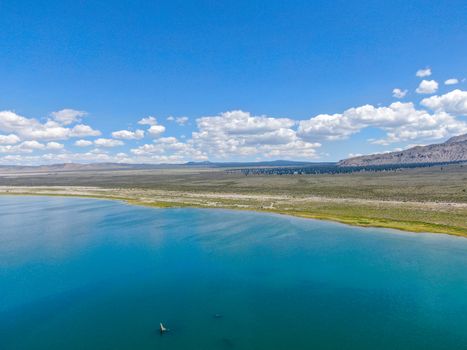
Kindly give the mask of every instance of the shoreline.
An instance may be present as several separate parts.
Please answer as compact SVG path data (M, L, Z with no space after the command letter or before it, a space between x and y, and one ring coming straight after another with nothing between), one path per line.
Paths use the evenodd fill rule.
M135 205L156 208L192 208L221 209L251 211L262 213L270 213L308 219L321 220L341 223L349 226L383 228L415 233L447 234L449 235L467 238L467 228L454 226L435 224L429 222L396 220L356 216L336 215L332 213L315 212L308 210L297 208L291 208L287 209L281 208L258 206L227 202L223 203L205 201L203 202L192 202L184 201L179 198L174 198L170 202L170 198L155 199L139 198L116 194L117 189L109 189L94 187L72 188L76 193L70 193L70 188L66 189L62 187L40 187L13 186L6 188L0 186L0 195L30 196L70 197L106 200L117 200L129 205ZM338 203L345 208L346 204L346 199L340 200L332 199L332 201ZM219 195L215 199L219 200L223 197ZM387 204L382 201L378 204ZM91 193L96 190L99 193ZM434 206L440 203L433 203ZM351 201L356 199L347 199Z

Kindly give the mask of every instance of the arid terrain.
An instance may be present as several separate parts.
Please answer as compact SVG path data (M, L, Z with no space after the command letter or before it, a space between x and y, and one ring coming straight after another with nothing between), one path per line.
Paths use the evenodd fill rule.
M0 171L0 194L21 194L79 196L125 200L129 203L160 207L205 207L265 211L311 218L332 220L354 225L396 228L416 232L433 232L467 236L467 166L459 163L446 166L436 166L424 168L402 169L393 171L363 172L346 174L294 175L245 175L229 172L224 169L200 168L182 169L178 168L130 170L72 171Z

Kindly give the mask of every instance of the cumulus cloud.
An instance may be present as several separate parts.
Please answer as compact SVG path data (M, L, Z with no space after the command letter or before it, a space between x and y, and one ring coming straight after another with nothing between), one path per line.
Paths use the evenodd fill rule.
M156 137L160 136L161 134L165 132L166 129L165 128L163 125L152 125L148 130L148 132L151 136Z
M440 96L432 96L428 98L423 99L420 103L424 106L436 112L444 112L449 113L453 115L467 115L467 91L457 89L450 92Z
M55 142L49 142L45 144L37 141L38 140L29 140L21 143L17 145L12 145L0 146L0 153L32 153L35 151L50 150L54 151L63 149L65 145Z
M402 90L399 88L394 88L392 92L393 92L393 97L398 98L404 98L406 95L408 91L409 90Z
M64 149L64 145L60 143L55 142L51 141L53 142L48 142L46 145L46 149L51 150L60 150Z
M133 140L142 139L144 136L144 130L139 130L134 131L125 130L121 130L113 132L112 135L113 137L118 139Z
M100 130L95 130L91 127L88 125L80 124L75 126L71 129L71 130L69 134L71 137L79 137L96 136L100 136L101 134Z
M421 78L430 76L432 73L430 68L424 68L426 69L421 69L416 72L416 76Z
M365 126L354 121L347 115L350 115L350 109L349 112L344 112L344 114L335 114L331 115L327 114L321 114L314 117L309 120L304 120L299 122L298 135L303 138L310 140L338 140L345 139L364 128ZM366 106L360 107L360 110L369 109L374 109L374 106Z
M77 140L74 144L76 146L81 147L85 147L93 145L93 142L88 140L80 139L81 140Z
M308 159L317 157L316 150L321 145L317 142L313 143L300 139L294 129L296 122L288 118L277 118L265 116L254 116L247 112L241 111L228 111L215 116L208 116L197 119L198 130L192 134L192 138L185 141L181 141L174 137L160 137L150 144L146 144L131 150L132 154L140 159L152 162L179 162L189 160L210 160L249 159L257 157L278 158Z
M16 135L14 134L10 134L8 135L0 135L0 144L15 144L19 142L20 142L20 138Z
M87 113L83 111L80 111L72 109L62 109L62 110L54 112L51 113L52 118L57 122L62 125L67 125L80 121L82 117L84 117Z
M188 117L184 116L178 117L170 116L166 118L168 119L166 120L174 122L181 126L185 126L188 123L189 119Z
M0 132L12 133L19 137L22 140L47 140L51 141L58 140L65 140L71 137L80 136L96 136L100 135L100 131L92 129L90 126L80 124L75 126L72 128L68 128L54 120L48 120L44 123L39 122L37 119L24 117L11 111L0 111Z
M44 149L46 146L43 144L35 140L30 140L32 141L27 141L23 142L20 146L21 148L27 150Z
M60 163L80 162L80 163L103 162L132 163L139 162L134 157L122 152L115 154L110 154L101 150L94 150L84 153L74 153L66 152L60 153L54 152L38 155L21 153L23 154L7 154L3 156L0 156L0 164L17 164L34 165Z
M436 92L438 88L438 82L437 82L434 80L422 80L418 87L417 86L416 92L420 94L431 94Z
M157 120L156 118L152 116L147 116L149 117L143 118L137 122L141 125L146 125L150 126L148 130L147 130L149 135L154 137L158 137L163 133L164 133L166 129L165 126L158 124Z
M153 162L177 163L189 160L207 160L208 158L202 151L194 148L192 142L180 142L176 137L165 137L154 140L153 144L146 144L132 150L130 151L142 161Z
M370 127L378 128L386 132L386 138L370 141L376 144L384 144L421 139L437 139L467 131L467 124L451 115L441 111L431 114L424 110L417 110L412 103L395 102L387 107L376 107L369 105L348 109L341 114L327 115L319 115L308 120L301 121L298 130L298 135L307 140L317 140L321 139L332 140L345 139L365 128Z
M157 125L157 120L156 118L152 116L148 116L148 117L143 118L137 122L139 123L137 124L144 125Z
M452 78L445 80L444 84L447 85L454 85L459 83L459 80L455 78Z
M180 117L176 117L175 122L179 125L183 126L187 124L189 119L188 117L184 116Z
M192 141L195 148L203 150L211 158L225 159L234 158L250 158L254 156L279 157L305 159L316 157L316 148L320 147L320 143L312 143L299 139L296 132L293 128L296 124L294 120L287 118L277 118L265 116L254 116L247 112L238 110L222 113L217 116L210 116L197 119L198 130L192 134Z
M52 113L47 121L41 122L36 119L23 117L12 111L0 111L0 162L27 163L67 162L74 161L88 162L177 163L193 160L210 160L219 161L265 159L317 159L321 142L346 139L366 128L378 129L386 134L378 139L367 140L373 144L388 145L395 143L418 143L445 138L467 132L467 121L458 117L467 116L467 92L457 89L448 93L424 98L418 108L411 102L395 102L387 106L364 105L350 108L340 113L330 114L319 114L309 119L299 121L288 118L253 114L239 110L228 111L212 116L204 116L196 119L196 131L179 138L162 136L167 129L151 116L139 120L139 124L148 126L147 130L119 130L112 132L112 138L99 138L93 141L84 138L102 135L100 131L94 129L89 125L79 124L84 112L65 110ZM154 137L153 141L130 150L126 153L112 151L111 147L124 146L123 140L142 140L146 134ZM79 153L72 153L58 140L67 140L73 137L79 138L73 145L80 147L96 147ZM433 94L439 86L436 81L423 80L416 92ZM168 120L183 125L189 121L186 117L169 117ZM403 98L408 91L397 88L392 91L395 98Z
M264 116L253 116L248 112L246 112L239 110L224 112L217 116L210 116L197 119L197 124L200 132L216 133L220 130L227 135L252 135L260 133L266 133L275 131L284 128L289 128L296 124L294 120L287 118L276 118Z
M66 139L70 137L70 129L65 128L53 121L48 120L45 124L39 124L29 128L17 131L22 137L22 139L28 138L46 140L62 140Z
M104 138L100 138L96 140L95 139L94 143L96 146L105 147L115 147L124 145L124 143L122 141L113 139Z
M417 116L412 122L400 126L391 130L387 130L387 138L372 141L375 144L387 145L392 143L422 140L437 140L464 133L467 133L467 124L444 112L432 114L420 111L418 111Z
M13 133L20 137L20 139L42 139L57 140L66 139L69 134L69 129L65 128L56 122L49 120L45 123L41 123L37 120L32 118L27 118L10 111L0 111L0 131L9 133Z

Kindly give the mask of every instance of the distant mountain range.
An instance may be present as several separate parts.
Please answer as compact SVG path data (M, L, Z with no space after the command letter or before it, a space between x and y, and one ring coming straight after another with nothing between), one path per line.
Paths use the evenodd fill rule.
M158 169L209 168L226 168L257 167L304 167L319 164L336 164L334 163L317 163L297 161L279 160L274 161L252 162L211 162L207 161L199 162L189 162L181 164L139 164L117 163L91 163L87 164L75 163L67 163L47 165L32 166L12 165L0 165L0 171L9 172L58 172L91 171L131 170Z
M344 167L359 166L371 166L395 164L410 164L433 163L447 163L452 162L467 161L467 134L453 137L443 143L424 146L417 146L406 150L387 153L369 155L350 158L338 162L338 166Z

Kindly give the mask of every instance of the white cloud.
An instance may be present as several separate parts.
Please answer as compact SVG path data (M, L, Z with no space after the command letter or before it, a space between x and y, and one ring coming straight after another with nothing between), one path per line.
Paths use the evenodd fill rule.
M398 98L404 98L406 95L408 91L409 90L402 90L399 88L394 88L392 92L393 92L393 97Z
M467 123L458 120L453 116L443 112L433 114L420 110L413 110L410 114L409 120L404 124L392 129L386 129L387 133L387 137L383 139L373 141L374 144L378 144L387 145L392 143L422 140L437 140L463 133L467 133Z
M61 163L78 162L82 163L103 162L121 162L130 163L133 159L125 153L110 154L101 150L94 150L84 153L71 153L67 152L59 153L56 152L39 155L25 154L13 154L0 157L0 163L15 164L46 164Z
M163 133L164 133L166 129L165 126L158 124L157 120L155 117L149 116L147 117L142 119L138 121L138 124L143 125L148 125L150 126L148 130L147 130L150 135L154 137L158 137Z
M370 127L378 128L386 132L386 138L370 141L376 144L387 144L397 142L421 139L437 139L461 133L467 131L467 124L444 112L438 112L431 114L424 110L417 110L412 103L395 102L387 107L376 107L369 105L348 109L341 114L327 115L319 115L306 121L300 121L298 135L306 140L317 140L321 139L332 140L345 139L365 128Z
M43 149L46 147L45 145L35 140L30 140L32 141L26 141L24 142L19 146L23 149L32 150Z
M144 137L144 131L139 129L135 131L123 130L121 130L113 132L112 135L113 137L118 139L133 140L140 139Z
M79 161L87 162L98 161L138 163L178 163L191 160L211 160L215 161L273 159L315 159L322 140L328 141L345 139L367 128L377 129L385 135L377 139L367 140L374 144L387 145L395 143L416 143L445 138L467 132L467 122L457 116L467 116L467 92L457 89L443 95L424 98L417 109L413 103L395 102L387 106L366 105L350 108L337 114L320 114L304 121L251 114L240 110L229 111L212 116L204 116L196 119L196 129L191 135L176 137L161 137L166 128L158 123L156 117L147 117L140 120L139 124L148 126L148 130L117 130L112 133L112 138L102 138L92 141L83 138L102 135L100 131L84 124L75 125L83 115L81 111L65 110L52 113L51 118L42 123L36 119L23 117L11 111L0 111L0 154L0 162L33 162L37 163ZM140 140L147 134L155 138L153 142L131 149L129 153L117 153L109 148L125 145L122 140ZM70 153L59 140L66 140L73 137L83 137L73 144L79 147L95 146L97 148L81 153ZM434 93L438 87L437 81L423 80L417 90L418 93ZM184 126L188 121L188 117L169 117L166 119ZM393 94L397 99L406 96L407 90L395 88Z
M294 120L287 118L276 118L264 116L252 116L250 113L239 110L224 112L217 116L210 116L197 119L197 125L201 132L218 132L219 130L228 135L255 135L255 134L271 132L283 128L289 128L296 124Z
M100 131L92 129L90 126L84 125L77 125L70 129L66 127L54 120L48 120L44 123L39 122L37 119L24 117L11 111L0 111L0 132L15 134L21 141L34 140L46 140L50 141L61 140L65 140L77 136L96 136L100 135Z
M31 153L36 150L42 150L46 148L47 147L43 144L35 140L31 140L29 141L25 141L17 145L12 145L0 146L0 153Z
M55 142L41 143L36 140L29 140L21 143L17 145L0 146L0 153L32 153L36 151L49 150L55 151L64 149L64 145L60 143Z
M197 119L198 130L192 134L193 146L208 155L210 159L246 159L260 156L279 158L307 159L316 157L316 148L320 147L320 143L311 143L298 137L296 131L292 128L297 124L294 120L287 118L276 118L264 116L253 116L247 112L239 110L221 113L217 116L204 117Z
M81 111L70 109L63 109L61 110L56 112L52 112L51 115L53 119L57 122L62 125L67 125L80 121L80 118L85 116L87 113L83 111Z
M298 135L304 139L313 140L319 140L323 139L328 140L339 140L348 138L352 134L359 132L362 128L366 127L368 123L363 123L358 120L360 118L354 118L354 115L367 114L369 117L377 114L378 109L370 105L366 105L364 106L347 110L342 114L335 114L331 115L327 114L320 114L308 120L303 120L299 122Z
M138 124L143 125L157 125L157 120L156 118L152 116L148 116L148 117L142 119L138 121Z
M391 142L406 141L429 140L437 140L453 136L462 133L467 133L467 124L446 113L442 112L433 114L425 113L420 113L418 121L416 117L415 120L388 133L388 140Z
M49 142L46 144L46 148L49 150L60 150L64 149L64 145L60 143L54 142Z
M101 134L100 130L95 130L91 127L88 125L80 124L75 126L71 129L71 130L69 134L71 137L79 137L96 136L100 136Z
M19 130L18 133L24 138L28 138L46 140L61 140L69 138L70 134L70 130L61 126L55 122L48 120L45 124L41 124L29 129L23 130Z
M59 140L69 138L69 129L65 128L56 122L49 119L46 123L40 123L37 119L23 117L11 111L0 111L0 132L13 133L23 140L38 139Z
M421 78L430 76L432 73L430 68L424 68L426 69L421 69L416 72L416 76Z
M123 142L119 140L103 138L100 138L96 140L95 139L94 144L101 147L115 147L124 145L124 143Z
M455 78L449 78L451 79L447 79L444 83L446 85L454 85L459 83L459 80Z
M189 119L188 117L184 116L178 117L170 116L166 118L168 121L172 121L176 123L181 126L184 126L188 123Z
M10 134L8 135L0 135L0 144L15 144L19 142L20 142L20 138L16 135L14 134Z
M321 144L313 143L300 139L293 128L297 123L293 120L286 118L276 118L264 116L252 116L249 112L237 111L229 111L216 116L208 116L197 119L198 130L192 134L192 138L185 141L180 141L173 137L164 137L157 139L151 144L146 144L131 150L138 159L149 162L180 162L190 160L227 160L256 159L257 157L299 159L309 159L317 157L316 150Z
M75 146L81 147L85 147L93 145L93 142L88 140L80 139L81 140L77 140L75 143L74 142Z
M189 119L188 117L184 116L180 117L177 117L175 121L176 121L177 124L182 126L186 125Z
M146 144L131 150L132 153L140 160L144 162L151 162L178 163L190 160L208 160L207 156L201 151L194 148L192 142L180 142L176 137L164 137L154 140L153 144Z
M420 94L431 94L436 92L438 88L438 82L437 82L434 80L422 80L418 87L417 86L416 92Z
M148 132L151 136L156 137L160 136L161 134L165 132L166 129L165 128L163 125L152 125L148 130Z
M424 106L433 110L437 112L444 112L449 113L453 115L467 115L467 91L457 89L450 92L440 96L432 96L428 98L423 99L420 103Z

